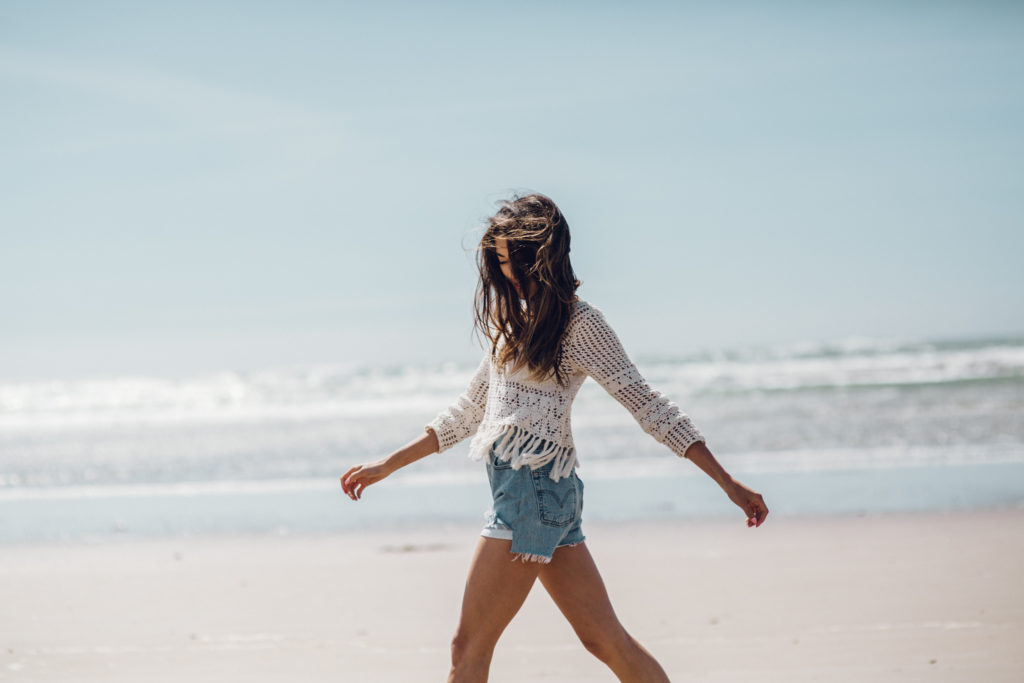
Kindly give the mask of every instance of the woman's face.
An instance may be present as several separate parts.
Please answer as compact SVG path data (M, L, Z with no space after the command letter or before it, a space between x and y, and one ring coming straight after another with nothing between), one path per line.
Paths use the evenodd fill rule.
M521 285L514 276L509 257L507 238L495 236L495 248L496 252L502 272L507 279L512 283L520 297L524 298L524 293ZM528 284L528 293L531 295L535 292L537 284L531 280Z

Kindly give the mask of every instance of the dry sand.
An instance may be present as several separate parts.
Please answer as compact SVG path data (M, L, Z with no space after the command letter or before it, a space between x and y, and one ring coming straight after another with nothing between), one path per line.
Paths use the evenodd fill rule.
M752 531L739 522L680 521L587 526L588 541L623 623L660 659L674 681L956 681L1024 681L1024 510L809 520L777 518ZM0 679L14 681L442 681L447 670L448 646L477 529L471 526L311 537L193 539L54 546L21 546L0 548ZM613 681L613 677L580 646L539 583L499 643L490 681Z

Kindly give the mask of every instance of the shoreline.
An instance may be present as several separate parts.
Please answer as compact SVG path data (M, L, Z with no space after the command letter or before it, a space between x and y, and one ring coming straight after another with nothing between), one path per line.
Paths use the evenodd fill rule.
M208 680L400 681L439 680L447 669L448 643L457 618L464 579L479 529L475 523L460 522L432 527L276 536L232 536L10 545L0 555L0 596L7 618L0 622L0 669L11 681ZM1016 681L1024 671L1024 657L1017 646L1024 635L1024 593L1018 586L1024 564L1023 509L828 517L772 517L759 529L747 529L742 520L696 519L585 523L584 530L617 612L628 629L660 659L673 680L730 681L895 680ZM498 643L490 680L610 681L615 679L584 650L539 584Z
M342 540L361 545L370 538L391 539L400 544L400 538L441 537L455 539L468 537L474 541L485 520L482 513L479 518L468 516L405 521L398 524L388 522L377 525L369 524L360 529L349 528L297 529L282 526L277 529L250 531L227 530L206 532L185 532L148 535L115 532L107 534L52 539L0 542L0 551L15 552L37 550L72 550L80 548L125 548L185 544L198 546L238 543L255 545L280 542L313 543ZM1020 515L1024 520L1024 500L1000 505L966 508L924 509L889 509L874 511L855 511L847 509L798 513L776 512L773 508L769 518L774 525L817 525L832 522L887 520L913 522L932 522L946 519L996 517L1003 515ZM743 524L742 513L730 503L724 513L622 518L602 517L594 520L584 515L584 529L595 528L606 534L624 530L628 533L647 528L718 527L726 529Z
M415 485L403 480L371 489L363 500L355 504L343 495L335 479L254 481L115 488L24 490L0 497L0 546L73 541L77 539L145 539L212 535L223 538L238 534L342 534L366 529L383 530L480 523L491 502L485 476L455 480L425 480ZM768 507L776 518L798 519L819 516L845 516L1017 508L1024 505L1024 461L931 467L737 473L738 479L766 494ZM693 468L671 476L597 477L582 476L588 488L583 516L585 524L732 519L737 511L720 490Z

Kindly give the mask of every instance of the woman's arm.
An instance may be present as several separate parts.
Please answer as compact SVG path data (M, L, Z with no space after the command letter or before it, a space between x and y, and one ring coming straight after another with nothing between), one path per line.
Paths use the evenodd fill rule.
M651 388L627 354L617 335L599 310L590 306L575 323L566 351L572 364L594 379L614 398L628 410L643 430L682 458L692 443L705 441L703 436L687 414L665 395Z
M438 452L439 444L436 434L433 430L427 429L424 434L381 460L352 467L341 477L341 486L344 492L353 500L359 500L366 487L383 479L399 469L428 455Z
M713 479L720 486L730 499L742 509L747 516L747 527L759 527L765 520L768 510L760 493L755 492L736 480L723 468L703 442L694 442L686 451L684 456L696 465Z
M746 513L748 526L761 526L768 512L761 495L732 478L706 447L704 437L686 414L666 396L651 388L627 355L618 337L599 310L591 308L583 319L578 321L571 342L570 354L575 363L597 382L629 411L644 430L679 456L687 458L718 483L728 497Z
M484 417L489 387L491 353L486 352L466 389L453 404L436 416L425 428L434 432L438 442L438 452L444 452L475 432Z
M490 354L486 352L466 389L455 402L426 425L424 434L381 460L354 466L341 477L342 490L354 500L358 500L366 487L383 479L398 469L429 455L447 450L476 430L483 417L489 385Z

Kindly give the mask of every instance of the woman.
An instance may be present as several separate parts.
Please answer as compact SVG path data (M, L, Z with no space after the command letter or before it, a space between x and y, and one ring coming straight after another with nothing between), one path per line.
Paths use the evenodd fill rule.
M478 249L479 281L476 296L475 327L489 341L489 348L468 387L457 401L428 424L423 435L380 461L355 466L341 477L342 489L357 501L366 487L424 456L449 449L475 432L470 457L485 459L494 502L469 569L459 623L453 641L449 683L486 681L493 650L502 632L520 607L538 577L586 647L624 681L669 681L664 671L650 653L627 633L614 613L601 578L586 545L580 524L584 485L575 472L577 458L570 427L571 404L585 378L592 377L630 411L647 433L705 471L747 515L747 526L760 526L768 512L762 496L733 479L713 457L690 418L665 396L651 389L632 363L602 313L575 295L579 285L569 260L570 236L567 222L552 200L537 193L504 201L489 222Z

